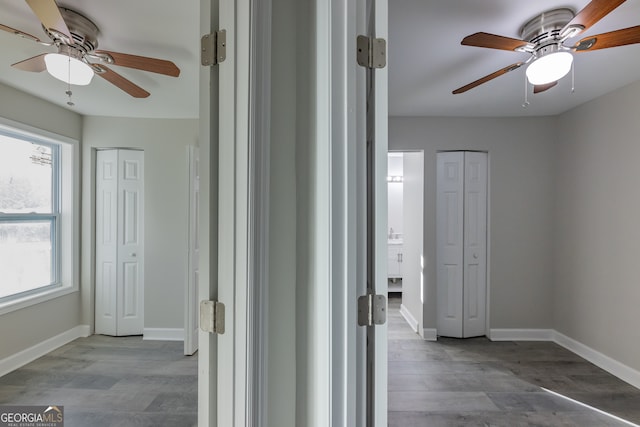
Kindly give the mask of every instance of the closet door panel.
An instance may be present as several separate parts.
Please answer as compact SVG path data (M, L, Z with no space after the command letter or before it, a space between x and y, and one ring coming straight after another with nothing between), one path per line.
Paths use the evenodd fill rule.
M143 243L144 239L143 220L143 198L144 180L143 152L131 150L120 150L119 155L119 245L118 258L121 269L118 299L118 335L127 335L142 334L144 326L143 322L144 318L143 280L144 268Z
M117 153L114 149L106 151L98 151L96 155L96 279L95 332L99 334L115 335L117 320L117 292L118 274L117 257L118 235L117 190L118 186L117 163Z
M486 237L487 211L487 154L478 152L465 152L465 180L464 251L464 287L463 308L464 314L463 337L482 336L486 334Z
M438 153L437 162L437 291L438 304L437 325L438 334L453 337L462 337L462 324L463 314L462 310L463 288L463 235L462 230L464 219L463 215L464 209L463 179L464 175L464 158L461 152Z

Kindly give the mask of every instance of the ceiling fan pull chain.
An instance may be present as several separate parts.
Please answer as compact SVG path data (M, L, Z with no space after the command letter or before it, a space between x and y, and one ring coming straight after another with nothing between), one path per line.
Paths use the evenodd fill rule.
M575 62L572 62L571 72L572 74L572 84L571 93L575 93Z
M70 84L71 78L71 57L69 54L68 68L67 91L65 92L68 97L67 105L71 106L72 107L75 105L72 100L72 96L71 83Z
M524 94L524 102L522 105L523 108L525 108L530 104L528 100L528 81L526 76L525 74L524 84L525 82L524 89L525 87Z

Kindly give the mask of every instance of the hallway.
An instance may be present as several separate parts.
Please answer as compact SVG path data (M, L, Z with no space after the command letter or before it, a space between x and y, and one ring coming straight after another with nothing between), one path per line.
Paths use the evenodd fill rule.
M491 342L485 338L461 339L440 338L437 342L424 341L412 331L399 312L401 299L390 293L389 304L389 427L496 426L512 427L517 426L632 426L640 423L640 391L554 343L548 342ZM561 396L567 397L614 415L608 416ZM614 417L619 417L629 421L625 422Z

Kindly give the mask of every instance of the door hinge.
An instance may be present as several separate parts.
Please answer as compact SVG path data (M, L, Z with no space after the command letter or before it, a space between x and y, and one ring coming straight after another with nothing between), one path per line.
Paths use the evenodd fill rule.
M212 66L225 61L226 57L226 30L222 29L214 32L214 33L204 35L201 39L201 64L204 66Z
M368 326L381 325L386 323L386 319L387 303L385 295L367 294L358 298L358 326Z
M384 68L386 65L386 40L379 38L374 39L362 35L357 37L357 61L359 65L368 68Z
M200 304L200 328L205 332L220 334L224 334L225 330L225 308L224 304L216 301L209 301L203 300Z

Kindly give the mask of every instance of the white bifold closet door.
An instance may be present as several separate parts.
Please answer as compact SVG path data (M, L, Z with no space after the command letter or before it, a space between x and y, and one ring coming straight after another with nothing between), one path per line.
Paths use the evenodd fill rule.
M97 151L96 180L96 282L95 333L116 336L127 335L142 335L144 325L144 291L144 222L144 172L143 151L119 149Z
M462 338L486 335L486 298L487 228L487 153L457 151L437 153L437 331L438 335Z

